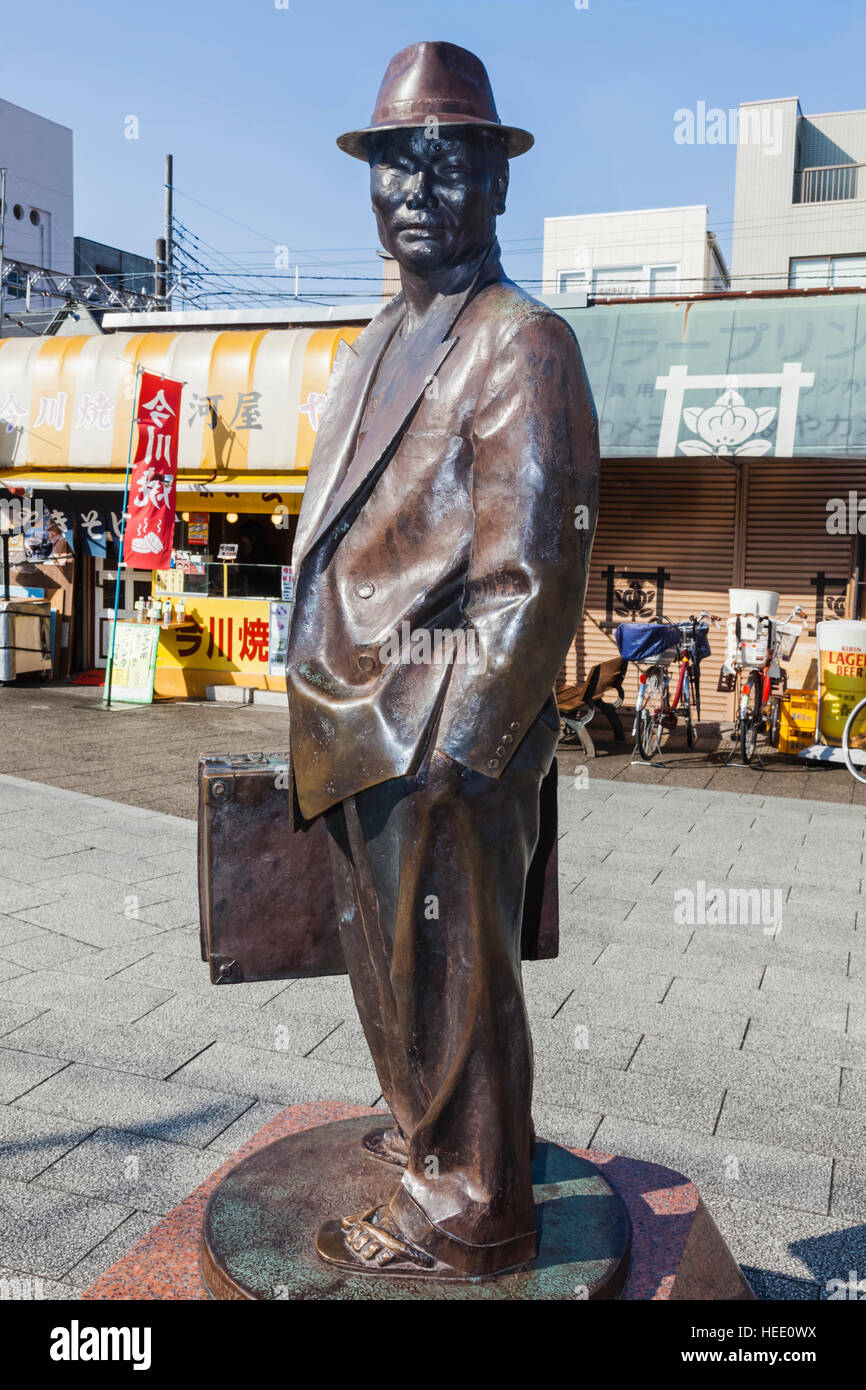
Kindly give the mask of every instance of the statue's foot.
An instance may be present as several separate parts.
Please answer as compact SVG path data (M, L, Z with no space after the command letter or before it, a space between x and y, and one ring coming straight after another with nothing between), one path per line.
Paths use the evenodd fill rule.
M407 1165L409 1144L405 1135L397 1125L373 1129L365 1135L362 1141L365 1151L371 1156L379 1160L405 1169Z
M321 1225L316 1236L316 1246L319 1256L330 1264L352 1273L368 1273L420 1277L440 1277L439 1262L406 1239L390 1212L389 1204L372 1208L358 1216L328 1220Z
M368 1132L362 1140L363 1147L372 1158L406 1169L408 1158L409 1141L401 1129L395 1125L375 1129ZM530 1135L530 1161L534 1160L536 1151L536 1138L534 1126L531 1122Z
M360 1215L328 1220L319 1227L316 1236L316 1250L325 1262L348 1273L405 1278L460 1281L495 1277L527 1267L537 1256L537 1237L534 1229L495 1245L469 1245L434 1226L400 1186L390 1202L371 1208Z

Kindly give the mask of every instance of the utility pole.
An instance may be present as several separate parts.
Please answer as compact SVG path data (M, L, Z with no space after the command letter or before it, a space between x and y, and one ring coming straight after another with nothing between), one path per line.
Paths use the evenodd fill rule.
M4 292L3 282L4 266L5 233L6 213L6 186L7 168L0 168L0 338L3 334Z
M165 252L165 307L170 310L172 306L171 301L171 289L173 274L173 155L167 154L165 162L165 199L164 222Z

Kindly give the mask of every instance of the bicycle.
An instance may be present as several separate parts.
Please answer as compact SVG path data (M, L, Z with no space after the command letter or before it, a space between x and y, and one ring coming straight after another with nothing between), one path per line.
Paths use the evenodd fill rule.
M863 698L854 708L846 721L842 739L842 749L846 766L853 777L862 783L866 784L866 777L857 767L855 760L855 750L860 756L860 763L861 769L866 761L866 718L859 731L855 734L855 725L861 715L866 716L866 698Z
M617 640L627 645L629 638L624 629L645 628L640 650L629 658L640 665L641 654L656 656L654 663L639 674L639 687L633 732L640 757L650 763L660 750L664 737L675 729L680 718L684 720L688 747L693 748L697 741L697 724L700 719L699 663L710 651L707 637L709 621L720 628L716 617L705 610L698 616L693 615L683 623L673 624L663 616L659 624L637 625L623 624L617 631ZM679 670L673 699L670 694L671 682L669 669L675 660L679 662ZM657 637L648 631L652 628L658 628ZM622 643L619 650L626 655ZM651 649L654 641L657 649Z
M757 614L739 615L728 621L734 623L735 655L726 657L719 680L719 690L738 688L734 742L739 744L743 764L751 765L756 753L759 733L767 733L771 746L778 746L781 703L779 698L786 690L787 676L779 662L790 660L805 624L805 608L796 604L785 623L778 623L772 616Z

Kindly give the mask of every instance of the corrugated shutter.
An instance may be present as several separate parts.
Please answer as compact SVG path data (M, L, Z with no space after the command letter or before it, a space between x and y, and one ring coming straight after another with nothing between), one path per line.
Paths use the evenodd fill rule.
M851 580L854 566L856 536L849 534L832 534L827 530L828 500L841 497L847 504L849 489L866 497L866 464L819 460L811 462L762 460L749 462L746 478L746 587L773 589L780 593L780 615L785 618L797 602L805 607L812 634L817 620L856 615L852 610ZM789 669L789 683L794 687L806 676L815 651L815 638L803 635Z
M602 463L599 523L594 546L584 621L566 661L564 677L568 685L585 676L592 665L618 654L612 628L624 621L640 621L656 614L661 587L664 614L674 622L706 609L721 615L728 614L727 590L732 586L736 483L735 468L719 460L606 460ZM727 718L727 697L714 690L725 651L721 633L711 632L712 656L702 663L701 718L710 720ZM627 703L633 703L637 688L636 669L630 667L625 687Z
M827 531L828 500L847 497L850 490L866 498L866 462L746 460L741 462L744 526L736 545L737 475L733 466L719 460L653 460L604 460L601 472L601 504L583 624L570 651L561 678L566 685L583 679L593 664L617 654L612 628L624 620L645 620L658 612L660 586L664 614L675 622L705 608L725 619L729 612L728 589L737 586L779 591L782 619L798 602L806 609L812 633L819 619L854 615L852 589L856 536ZM733 713L733 699L715 689L725 650L725 633L710 629L711 657L702 662L701 719L729 721ZM788 670L791 687L806 682L815 651L814 637L803 636ZM638 680L632 667L626 681L626 702L634 702ZM743 556L738 574L736 552Z

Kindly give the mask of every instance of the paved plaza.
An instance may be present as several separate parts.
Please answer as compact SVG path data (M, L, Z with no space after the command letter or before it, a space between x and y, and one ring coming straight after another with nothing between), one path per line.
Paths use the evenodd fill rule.
M866 898L863 894L864 816L846 773L820 770L808 786L796 769L787 794L767 788L768 776L728 769L732 790L722 790L718 765L679 764L693 785L604 756L589 764L566 753L560 785L561 947L560 959L524 968L536 1049L536 1127L551 1139L660 1162L691 1176L760 1298L826 1298L829 1281L866 1276ZM75 1296L262 1125L288 1104L326 1099L375 1104L380 1098L345 978L213 988L198 954L194 767L198 751L280 750L285 733L283 711L175 705L104 713L92 692L19 690L0 693L5 733L0 792L0 1276L38 1279L42 1296Z

